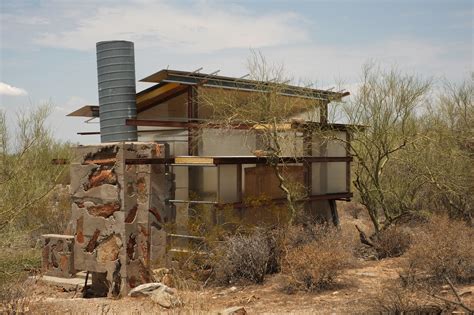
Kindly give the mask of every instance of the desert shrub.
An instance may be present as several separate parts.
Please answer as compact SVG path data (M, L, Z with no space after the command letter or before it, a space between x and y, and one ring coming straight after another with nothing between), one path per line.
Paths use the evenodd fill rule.
M265 275L274 266L276 259L273 255L272 251L276 248L272 236L261 229L257 229L249 234L238 234L228 237L215 248L211 264L213 264L214 273L214 277L217 282L221 284L225 284L234 283L240 281L249 281L255 283L262 283Z
M369 300L369 304L371 304L372 311L384 314L440 314L442 311L441 304L437 301L429 297L430 296L414 287L406 287L397 282L386 284L376 295Z
M400 256L406 252L409 248L412 241L412 237L410 233L402 227L398 226L391 226L382 231L375 235L373 239L374 249L378 258L381 259L389 257L396 257Z
M452 220L444 216L434 216L430 221L421 228L413 239L413 243L410 249L407 253L407 264L404 269L404 273L408 276L418 273L424 274L424 279L438 283L444 282L447 276L451 281L462 283L474 280L474 228L467 226L465 222Z
M315 225L308 227L297 226L288 228L283 244L283 255L281 265L282 271L287 277L288 282L285 288L288 291L298 290L315 291L328 288L333 285L339 273L345 268L352 264L352 255L347 242L336 229L329 228L325 226Z

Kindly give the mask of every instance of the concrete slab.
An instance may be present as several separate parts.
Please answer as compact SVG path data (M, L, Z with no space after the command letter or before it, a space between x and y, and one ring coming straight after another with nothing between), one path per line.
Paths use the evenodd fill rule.
M29 279L42 282L47 284L61 287L65 289L65 290L82 289L84 285L85 281L85 279L81 277L69 278L64 278L44 275L39 277L35 276L30 276ZM88 285L92 285L92 278L89 274Z

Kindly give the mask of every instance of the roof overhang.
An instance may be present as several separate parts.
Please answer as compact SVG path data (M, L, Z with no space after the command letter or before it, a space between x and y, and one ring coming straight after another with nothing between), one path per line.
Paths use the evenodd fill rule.
M136 97L137 111L139 113L175 97L187 92L190 86L201 86L213 88L231 89L250 92L263 91L269 87L278 83L272 82L263 82L252 80L192 72L164 69L140 80L142 82L158 83L153 86L137 93ZM326 102L339 100L351 93L347 92L337 92L315 89L284 84L280 84L278 88L280 94L289 96L316 99ZM96 105L86 105L66 116L85 117L99 117L99 107Z
M99 117L99 106L95 105L86 105L78 109L71 113L67 114L67 116L80 117L88 117L92 118L95 117Z
M228 89L234 89L246 91L258 91L268 86L278 84L274 82L263 82L241 78L237 78L194 72L189 72L174 70L164 69L140 80L142 82L161 83L175 83L185 85L199 85L208 87L212 87ZM350 94L349 92L336 92L296 86L285 84L283 84L278 88L282 90L280 93L284 95L301 97L314 98L324 100L329 102L331 101L338 100Z

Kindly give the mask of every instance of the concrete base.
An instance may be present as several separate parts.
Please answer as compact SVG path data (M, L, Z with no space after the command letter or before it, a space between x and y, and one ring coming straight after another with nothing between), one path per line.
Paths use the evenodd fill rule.
M29 279L51 285L57 286L62 288L68 291L77 289L79 292L84 287L85 279L81 277L83 276L71 278L66 278L51 276L44 275L39 277L35 276L30 276ZM92 280L89 275L88 285L92 285Z

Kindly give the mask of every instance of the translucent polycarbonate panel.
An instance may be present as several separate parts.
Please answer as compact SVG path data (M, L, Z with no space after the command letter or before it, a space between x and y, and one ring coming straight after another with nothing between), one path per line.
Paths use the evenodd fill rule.
M247 156L252 155L256 147L256 139L255 135L245 130L228 130L204 129L202 132L202 137L200 142L198 145L198 152L200 156Z
M251 168L256 166L256 164L243 164L242 167L242 178L241 189L244 196L245 194L245 179L246 181L245 174L245 169L247 168Z
M287 156L292 157L299 156L303 156L303 139L302 134L294 131L289 132L281 132L279 135L279 143L282 149L282 156Z
M312 194L315 195L326 194L327 192L327 179L328 175L327 168L327 163L312 163L312 175L311 173Z
M327 164L328 174L327 193L334 193L347 192L346 181L346 162L331 162Z
M217 201L218 181L218 174L217 167L194 167L193 172L195 168L197 172L201 175L198 177L199 181L197 184L196 190L202 199L213 201Z
M176 166L172 167L172 169L173 174L174 172L175 180L175 187L178 188L188 188L189 186L189 182L188 167L184 166Z
M312 148L313 156L341 157L347 156L346 149L346 145L345 141L347 136L345 131L329 131L323 135L319 135L315 134L312 141Z
M312 194L315 195L335 193L347 192L346 181L346 169L347 167L346 162L324 162L320 163L312 163Z
M291 118L304 121L311 122L320 122L320 114L321 108L318 106L313 106L308 109L308 110L298 114L297 114Z
M342 157L346 156L346 143L344 142L346 139L346 132L340 131L333 133L333 136L340 140L332 140L328 141L327 146L327 156L334 157Z
M190 198L194 200L217 201L217 167L206 167L194 166L189 168L189 182Z
M237 183L238 185L237 176L237 172L238 170L237 165L218 165L218 197L220 203L231 203L239 201L238 190Z
M157 127L153 130L161 130L163 131L149 132L138 132L138 137L139 141L150 142L152 141L169 143L178 142L186 142L186 151L181 154L177 155L187 155L187 151L188 131L186 130L163 130L166 128L161 127ZM143 127L139 127L139 130L142 130Z

